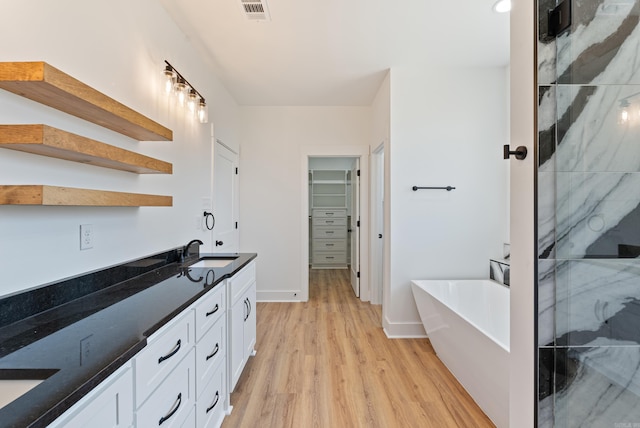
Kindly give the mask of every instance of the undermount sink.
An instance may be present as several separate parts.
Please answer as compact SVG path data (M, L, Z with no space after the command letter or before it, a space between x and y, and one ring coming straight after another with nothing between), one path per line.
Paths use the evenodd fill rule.
M237 259L237 257L214 257L210 258L204 258L189 267L196 268L222 268L227 266Z
M57 371L55 370L26 370L0 369L0 408L4 407L28 392L37 386Z

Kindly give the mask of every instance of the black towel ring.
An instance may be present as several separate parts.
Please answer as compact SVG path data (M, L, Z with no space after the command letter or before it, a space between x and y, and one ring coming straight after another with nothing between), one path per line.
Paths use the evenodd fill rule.
M204 211L205 223L206 228L209 230L213 230L215 225L215 218L213 214L214 213ZM211 218L211 226L209 226L209 218Z

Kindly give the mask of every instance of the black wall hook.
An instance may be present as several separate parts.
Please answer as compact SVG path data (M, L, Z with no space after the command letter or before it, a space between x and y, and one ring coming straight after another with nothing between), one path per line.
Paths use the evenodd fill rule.
M518 146L515 151L510 151L510 147L508 144L503 146L503 155L504 159L509 159L510 154L511 155L515 155L516 159L521 160L525 159L527 155L527 148L524 146Z

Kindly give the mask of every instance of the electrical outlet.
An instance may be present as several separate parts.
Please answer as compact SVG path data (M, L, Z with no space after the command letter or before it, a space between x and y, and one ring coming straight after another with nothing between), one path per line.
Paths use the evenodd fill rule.
M90 335L80 340L80 366L84 365L82 364L88 362L91 355L91 339L93 335Z
M80 226L80 250L85 250L93 248L93 230L91 224L84 224Z

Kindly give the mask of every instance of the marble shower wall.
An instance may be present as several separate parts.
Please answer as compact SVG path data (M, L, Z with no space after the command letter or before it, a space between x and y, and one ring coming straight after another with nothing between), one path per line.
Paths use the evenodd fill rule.
M640 0L570 0L572 20L570 28L556 37L548 36L547 12L560 2L538 0L538 214L538 331L539 383L538 427L609 427L640 426L640 248Z

